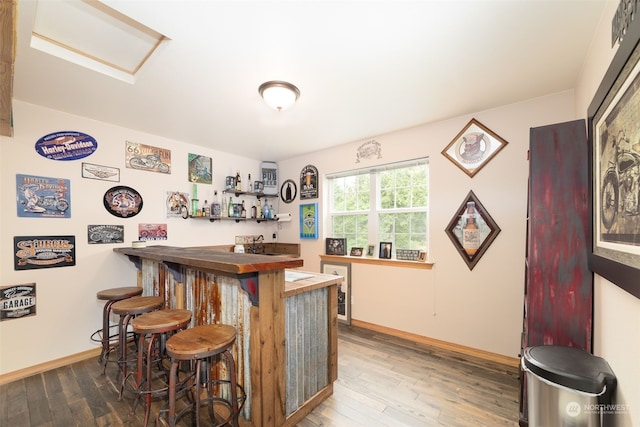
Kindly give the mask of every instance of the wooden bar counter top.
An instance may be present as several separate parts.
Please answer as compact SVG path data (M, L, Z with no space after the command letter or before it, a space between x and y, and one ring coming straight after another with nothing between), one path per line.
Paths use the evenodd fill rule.
M333 383L337 378L337 285L343 277L296 270L303 265L303 260L289 255L273 255L232 253L227 247L206 246L198 247L181 247L154 245L142 248L120 247L113 251L126 256L138 267L138 281L145 295L159 295L165 297L165 308L185 308L192 311L192 326L213 323L229 324L237 329L237 339L234 351L238 379L247 393L247 399L240 418L240 426L265 427L293 426L333 393Z

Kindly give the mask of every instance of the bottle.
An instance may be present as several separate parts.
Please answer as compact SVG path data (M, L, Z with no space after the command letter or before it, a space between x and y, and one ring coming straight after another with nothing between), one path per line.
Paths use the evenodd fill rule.
M241 178L239 171L237 171L236 176L236 191L242 191Z
M480 245L480 231L476 222L476 217L477 213L476 211L475 202L468 202L465 215L466 217L466 222L462 230L462 247L469 256L475 255Z
M251 175L249 172L248 177L248 190L249 192L253 192L253 184L251 179Z
M252 219L256 219L257 215L257 209L255 203L255 202L252 203L251 212L251 217Z
M242 218L246 218L246 215L245 202L246 201L242 200L241 209L240 217Z
M233 200L231 196L230 196L229 200L228 209L228 217L232 218L232 217L236 216L234 214L234 209Z
M217 190L214 190L214 194L213 201L211 205L211 217L216 218L220 218L221 216L221 207L218 198Z
M228 209L226 199L223 195L222 199L221 214L224 217L228 217Z
M262 208L262 217L266 219L269 219L269 207L268 203L265 202L264 206Z
M259 198L257 201L256 214L256 218L262 218L262 211L261 202Z
M210 217L210 207L207 200L205 198L204 204L202 210L202 215L205 217Z

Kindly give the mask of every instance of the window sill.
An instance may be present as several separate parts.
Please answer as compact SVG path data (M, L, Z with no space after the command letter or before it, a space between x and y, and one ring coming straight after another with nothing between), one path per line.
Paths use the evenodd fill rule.
M377 265L393 267L415 268L420 269L432 269L434 264L433 262L412 261L389 259L383 259L371 257L362 257L350 256L324 255L320 255L321 260L326 261L365 264Z

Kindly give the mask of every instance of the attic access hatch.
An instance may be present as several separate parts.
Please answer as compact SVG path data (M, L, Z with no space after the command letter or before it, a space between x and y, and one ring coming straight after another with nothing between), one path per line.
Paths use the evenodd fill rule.
M158 47L167 37L97 0L64 0L54 1L38 0L31 40L31 47L73 63L133 84L137 72Z

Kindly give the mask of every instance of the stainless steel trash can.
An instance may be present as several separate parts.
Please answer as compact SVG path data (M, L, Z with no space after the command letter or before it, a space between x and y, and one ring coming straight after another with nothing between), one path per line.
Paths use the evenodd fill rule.
M525 348L521 362L522 368L526 375L527 389L528 427L604 427L603 418L606 406L611 403L611 397L616 385L616 377L606 361L581 349L562 346L537 346Z

